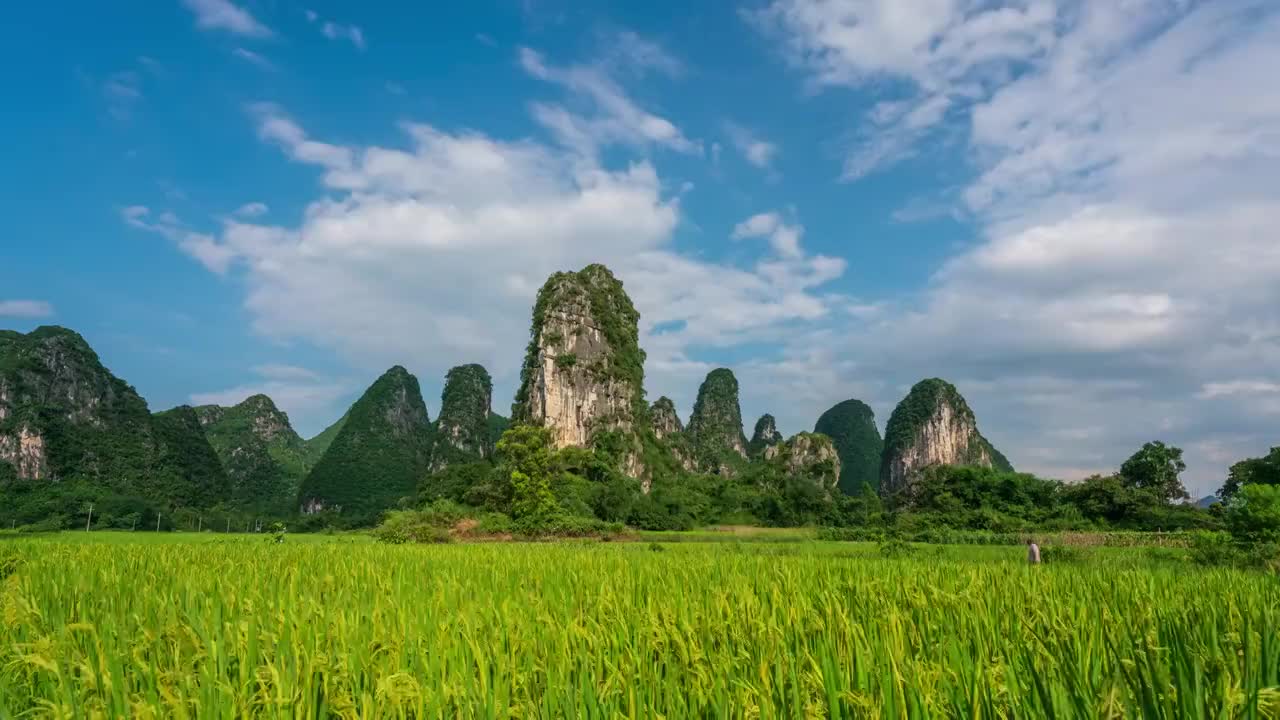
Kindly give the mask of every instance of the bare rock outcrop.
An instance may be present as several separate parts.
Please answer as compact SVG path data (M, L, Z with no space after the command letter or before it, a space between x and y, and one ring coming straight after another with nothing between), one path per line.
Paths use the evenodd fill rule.
M615 433L621 437L620 470L633 477L644 476L640 438L644 413L643 371L644 355L638 344L638 314L619 281L603 265L591 265L578 272L562 272L552 275L540 290L534 309L530 340L521 376L521 383L512 411L512 422L542 425L550 430L555 447L592 447L602 433Z
M955 387L943 380L934 378L917 383L895 409L887 424L880 473L880 493L889 496L908 490L922 469L935 465L962 465L1012 470L1008 462L978 431L975 415Z

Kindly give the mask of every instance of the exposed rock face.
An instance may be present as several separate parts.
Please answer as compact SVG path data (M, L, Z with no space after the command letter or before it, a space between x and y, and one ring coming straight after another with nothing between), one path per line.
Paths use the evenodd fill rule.
M347 412L346 420L320 460L303 481L297 504L305 513L332 509L356 523L372 522L383 509L394 506L398 500L414 493L419 479L428 472L432 437L428 414L417 379L402 367L396 366L384 373Z
M660 440L670 436L685 432L673 402L667 396L662 396L649 408L655 436Z
M756 422L752 438L747 446L748 455L753 458L761 456L766 449L776 445L783 440L781 433L777 430L775 418L770 414L765 413Z
M306 445L293 429L287 416L267 395L257 394L232 407L200 406L192 409L230 480L230 499L240 507L282 512L291 508L297 496L300 484L312 463L308 460Z
M0 476L18 483L77 483L102 496L129 496L143 499L158 506L177 507L208 506L225 499L224 472L201 433L197 419L189 410L153 416L137 392L107 369L87 342L73 330L49 325L25 334L0 330L0 465Z
M512 411L512 422L542 425L550 430L555 447L591 447L599 432L621 433L626 449L620 461L624 472L636 478L643 475L639 437L643 413L643 353L638 346L638 314L620 283L604 265L591 265L576 273L555 273L541 288L534 308L530 342L522 371L521 384Z
M431 471L435 472L455 463L472 461L490 457L494 450L490 426L492 383L489 373L477 363L452 368L447 374L442 396L441 410L436 425Z
M787 474L809 478L818 486L828 493L836 489L840 477L841 465L838 454L830 438L824 435L801 432L785 442L766 447L763 452L763 456L766 461L780 463Z
M880 483L880 466L883 453L883 444L872 409L860 400L850 399L837 404L822 414L815 425L814 432L825 435L831 438L841 459L840 489L846 494L855 495L861 492L864 484L876 490Z
M48 465L43 436L35 432L26 424L17 429L16 434L0 434L0 461L9 463L13 466L17 478L33 480L45 480L48 476Z
M954 386L937 378L918 382L895 409L887 425L880 474L882 495L892 495L908 490L920 471L929 466L942 464L993 467L1009 470L1008 463L979 432L974 414Z
M720 368L710 372L700 387L687 431L699 462L705 469L723 474L730 474L734 463L746 458L746 440L743 430L739 400L739 385L732 371L726 368Z

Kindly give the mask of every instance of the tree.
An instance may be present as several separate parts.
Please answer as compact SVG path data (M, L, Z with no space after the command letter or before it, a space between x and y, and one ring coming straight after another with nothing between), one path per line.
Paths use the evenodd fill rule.
M1225 518L1227 527L1237 540L1247 542L1280 543L1280 485L1248 484L1244 485L1228 505Z
M1189 496L1178 475L1187 468L1182 459L1182 449L1157 441L1147 443L1121 466L1119 476L1126 487L1154 492L1165 503L1178 499L1187 499Z
M1280 446L1271 449L1268 455L1261 458L1249 458L1233 464L1230 469L1228 478L1218 493L1220 499L1224 502L1228 501L1238 493L1243 486L1250 484L1280 485Z
M515 519L535 522L554 516L558 508L555 497L551 490L552 461L551 438L548 429L529 425L517 425L506 431L497 446L500 457L501 477L510 484L511 514Z

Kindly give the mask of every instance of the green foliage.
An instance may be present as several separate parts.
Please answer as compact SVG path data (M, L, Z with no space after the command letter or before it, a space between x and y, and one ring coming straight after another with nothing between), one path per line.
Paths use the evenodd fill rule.
M1228 529L1238 541L1252 543L1280 543L1280 485L1260 484L1245 484L1228 504L1225 516L1225 522Z
M305 441L305 459L307 467L314 467L338 435L348 419L348 414L344 413L342 417L310 440Z
M391 544L422 543L448 543L453 539L446 526L441 523L436 513L410 510L394 510L386 513L382 521L372 532L373 537L380 542Z
M1265 457L1245 459L1232 465L1230 469L1228 478L1218 493L1219 498L1224 502L1228 501L1239 492L1242 487L1249 484L1280 485L1280 447L1274 447Z
M436 468L455 463L472 461L492 455L495 442L492 438L491 411L492 381L487 371L477 363L452 368L447 374L442 396L441 412L437 419L432 464Z
M1190 497L1178 477L1187 468L1182 459L1182 450L1158 441L1147 443L1121 466L1119 476L1127 487L1151 492L1166 502Z
M371 524L384 509L394 506L399 498L414 494L421 477L427 473L431 444L431 433L427 412L416 377L397 365L384 373L347 412L348 419L320 461L302 483L298 503L304 507L320 504L328 508L337 508L346 524Z
M860 492L863 485L879 489L881 459L884 451L884 445L877 427L872 409L860 400L850 399L837 404L822 414L815 424L814 431L831 438L841 461L840 490L851 495Z

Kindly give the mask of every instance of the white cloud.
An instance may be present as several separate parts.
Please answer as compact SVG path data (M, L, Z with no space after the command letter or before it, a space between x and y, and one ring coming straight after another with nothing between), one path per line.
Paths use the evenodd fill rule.
M224 274L235 257L234 249L222 244L213 236L195 231L187 227L171 212L160 213L153 221L150 209L144 206L136 205L123 208L120 212L121 218L130 226L160 235L173 242L184 252L196 259L208 269L218 274Z
M273 36L272 30L255 19L249 12L227 0L182 0L184 5L195 14L197 27L206 30L222 30L239 35L259 38Z
M256 366L252 369L255 373L265 378L282 381L291 380L295 381L302 380L319 381L321 377L316 373L306 368L285 364L265 364Z
M710 263L676 254L670 247L680 216L679 195L668 195L654 168L643 160L614 169L572 149L530 140L504 141L473 132L449 133L428 125L405 123L408 148L338 145L313 139L277 106L259 104L250 108L261 138L280 147L287 157L318 168L324 188L296 226L259 224L239 219L226 220L215 242L244 273L245 302L258 332L282 340L302 340L335 350L358 367L374 370L399 362L422 371L428 384L459 362L482 362L509 394L497 393L499 410L513 388L535 293L550 273L602 261L618 273L643 314L642 328L656 386L682 375L700 348L723 347L781 337L785 325L818 321L841 307L842 299L821 293L820 288L843 271L843 261L805 254L799 246L800 226L781 223L771 233L794 241L773 242L746 267ZM157 224L143 207L122 210L125 221L151 230Z
M593 115L585 116L573 112L563 105L547 103L533 103L532 110L535 119L559 138L561 142L585 155L594 155L601 146L621 143L637 148L656 145L684 153L702 154L702 145L686 137L678 127L669 120L644 110L631 99L612 76L620 67L640 71L650 67L667 68L667 61L652 51L631 51L591 65L574 65L561 68L548 64L541 54L529 48L520 48L519 60L523 69L532 76L561 86L582 99L589 100L594 110Z
M803 255L800 246L800 239L803 233L803 226L786 224L777 212L769 212L755 215L735 226L731 235L733 239L757 238L761 237L768 238L772 246L779 256L786 258L797 258Z
M54 315L54 308L49 302L36 300L0 300L0 317L33 318L42 318Z
M363 30L354 24L349 25L321 19L315 11L308 9L304 11L308 23L319 23L319 29L322 35L332 40L344 40L349 41L360 50L366 49L366 45Z
M1010 0L995 3L984 0L775 0L767 6L744 15L766 33L783 37L787 55L796 65L810 71L814 86L885 87L887 81L894 83L895 95L877 104L864 119L845 163L844 179L855 180L913 154L915 143L956 108L981 100L1013 74L1032 66L1054 47L1061 20L1053 0Z
M112 74L102 84L102 92L107 104L107 108L110 115L117 120L124 121L131 119L136 105L143 97L141 86L141 80L137 72L129 71L123 71Z
M1084 471L1113 469L1143 442L1159 437L1187 448L1188 482L1198 495L1218 487L1226 472L1225 458L1258 454L1278 442L1273 423L1280 406L1274 369L1280 365L1280 284L1280 247L1273 234L1280 221L1280 96L1258 90L1270 83L1266 68L1280 67L1280 6L1260 0L1228 0L1200 4L1158 0L1081 0L1058 8L1049 35L1041 31L1035 3L938 3L932 15L923 4L775 2L764 20L785 28L811 28L791 40L794 57L813 71L815 82L877 89L912 88L904 97L886 99L871 112L864 127L888 129L886 158L919 152L923 129L967 117L969 150L976 172L961 201L978 225L978 242L946 262L923 293L888 306L863 330L834 341L833 349L859 358L859 373L894 380L869 399L886 414L914 378L938 375L954 379L976 409L984 431L1022 467L1051 475L1075 476ZM823 24L823 17L879 9L858 27ZM971 12L1011 24L969 29ZM958 34L1002 40L983 48L954 41ZM1093 434L1060 434L1080 427L1098 430ZM975 64L969 53L982 51L991 57Z
M241 206L234 211L234 215L244 218L252 218L261 216L269 212L269 207L265 203L259 202L250 202Z
M726 124L726 130L734 146L752 166L763 169L770 169L773 161L778 153L778 148L776 144L763 140L747 129L732 122Z
M232 54L236 57L259 67L265 70L274 71L278 69L276 65L270 60L259 53L240 47L232 49Z

